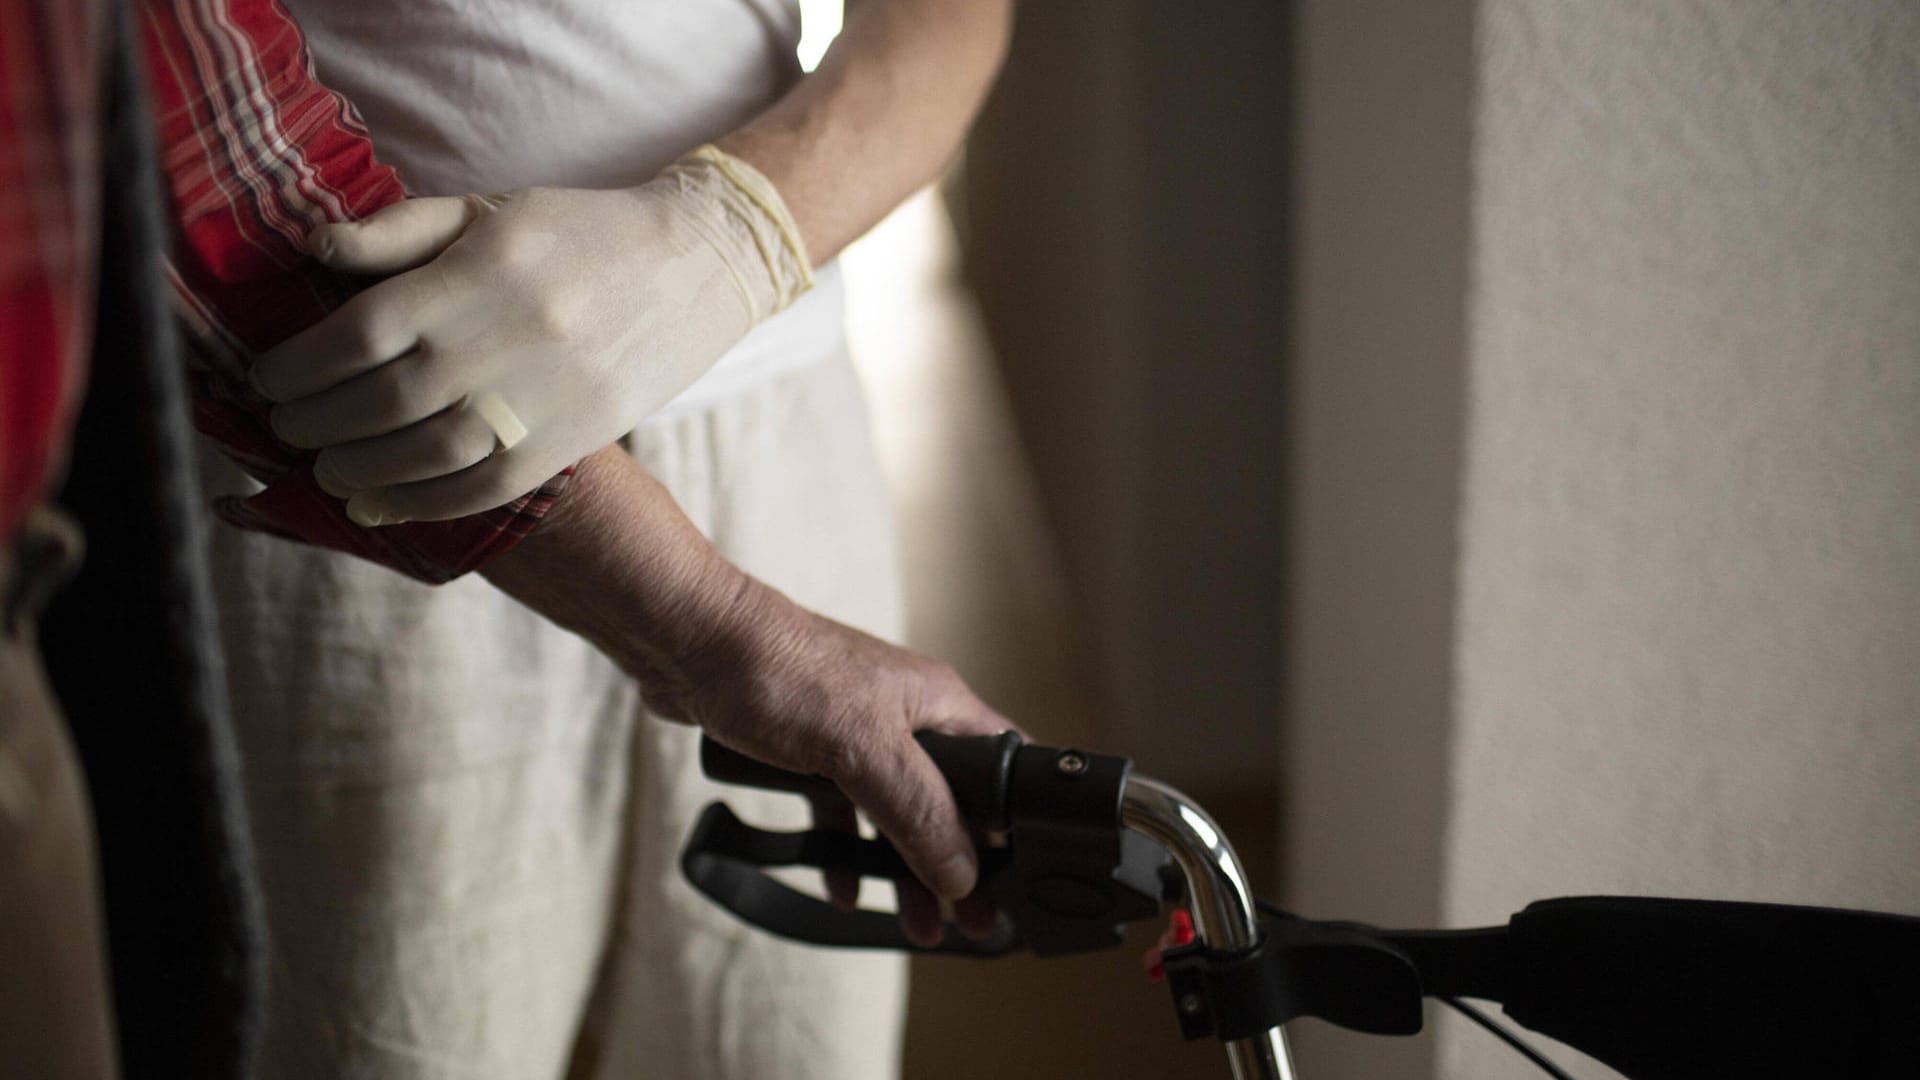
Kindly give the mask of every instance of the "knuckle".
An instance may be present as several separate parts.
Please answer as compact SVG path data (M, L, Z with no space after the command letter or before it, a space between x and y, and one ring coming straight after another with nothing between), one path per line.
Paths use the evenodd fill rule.
M416 393L410 381L393 370L393 364L376 370L368 381L369 411L375 416L388 420L402 417L408 414L416 398Z
M856 780L867 776L870 771L870 754L854 740L841 735L829 738L814 748L815 771L827 777L842 780Z
M358 358L377 359L387 336L383 332L383 318L376 304L370 300L357 303L351 302L341 310L342 322L342 346Z
M527 232L516 229L503 229L493 238L491 255L504 266L515 270L524 271L534 268L544 261L552 246L551 238L545 234Z
M540 336L550 339L565 339L571 336L574 322L572 305L551 294L543 294L533 298L529 315Z
M506 502L531 492L540 487L557 469L524 444L496 455L505 461L498 480L498 486L504 493L501 502Z
M462 366L454 362L452 355L423 341L402 362L392 365L403 372L407 391L417 397L417 404L425 406L437 406L459 396L459 380Z
M512 449L494 455L487 461L493 467L474 471L470 481L463 475L459 500L461 514L480 513L507 505L537 486L538 482L528 483L522 478L532 470L528 460Z
M908 804L907 814L909 826L915 833L931 842L945 838L949 821L949 815L946 802L940 798L937 792L924 784L913 784Z
M469 193L457 197L462 211L469 222L475 221L500 208L510 196L479 193Z
M371 408L375 415L392 421L409 422L421 419L439 410L444 392L445 375L434 366L414 360L392 363L376 369L370 382Z
M471 441L455 418L450 416L443 422L432 424L422 433L420 451L426 463L438 472L449 472L466 466L474 460L469 451Z
M945 660L930 659L925 672L926 679L940 689L948 691L965 688L964 679L953 665Z

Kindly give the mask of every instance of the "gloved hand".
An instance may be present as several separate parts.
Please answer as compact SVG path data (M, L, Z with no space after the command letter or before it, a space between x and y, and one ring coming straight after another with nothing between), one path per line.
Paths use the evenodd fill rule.
M507 503L578 459L618 439L700 376L753 326L794 301L813 281L801 238L773 185L749 165L712 147L701 147L636 188L605 191L533 187L498 196L427 197L394 204L358 223L320 226L308 238L314 256L330 267L365 274L398 274L357 295L330 316L265 354L253 368L254 387L271 400L274 431L292 446L321 449L314 471L321 488L348 501L349 516L363 526L460 517Z

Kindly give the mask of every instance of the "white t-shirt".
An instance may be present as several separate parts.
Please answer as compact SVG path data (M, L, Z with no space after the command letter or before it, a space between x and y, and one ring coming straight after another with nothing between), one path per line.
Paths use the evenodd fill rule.
M609 188L639 184L684 152L738 126L771 102L801 75L795 50L801 33L797 0L288 0L288 6L307 34L320 79L355 104L369 126L379 158L395 166L413 193L431 195L502 191L533 185ZM755 329L705 375L655 416L666 417L700 409L774 375L815 362L841 347L843 296L837 264L819 270L814 290Z

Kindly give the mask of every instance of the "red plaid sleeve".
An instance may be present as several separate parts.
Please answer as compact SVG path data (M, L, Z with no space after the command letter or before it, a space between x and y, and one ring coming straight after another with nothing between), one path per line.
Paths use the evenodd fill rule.
M215 509L230 523L366 557L424 581L440 583L478 567L513 548L552 506L571 470L505 507L456 521L363 528L347 519L343 502L321 491L312 477L313 453L289 447L275 438L267 422L267 402L252 391L244 377L254 355L319 320L365 283L322 267L305 255L304 237L317 224L357 219L405 197L398 175L375 159L366 130L348 102L316 81L302 32L278 0L141 0L142 38L176 233L167 271L190 350L196 426L266 487L254 496L219 500Z
M94 197L99 188L101 6L80 0L53 4L0 0L0 551L8 545L18 523L43 494L66 440L83 381L91 315L92 254L98 242Z

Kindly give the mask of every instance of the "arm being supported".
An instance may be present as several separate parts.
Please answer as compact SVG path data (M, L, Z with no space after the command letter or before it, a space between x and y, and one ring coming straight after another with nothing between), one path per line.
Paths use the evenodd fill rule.
M681 513L666 490L619 448L605 448L584 461L565 500L556 502L561 478L496 510L447 522L361 527L313 480L313 456L278 440L245 377L254 353L318 319L350 297L359 283L308 258L303 237L318 223L354 219L405 196L393 172L375 161L365 133L344 101L313 81L299 30L274 0L145 0L143 27L178 235L169 274L202 367L193 381L198 425L267 484L265 492L221 508L230 521L373 559L426 581L442 581L480 566L497 585L559 624L584 635L638 678L652 706L767 762L833 777L896 843L921 880L951 900L968 893L977 874L972 845L940 775L910 737L922 727L962 734L995 734L1009 725L972 695L951 669L805 611L724 561ZM939 912L931 896L905 890L901 906L908 933L937 936Z
M630 431L706 372L751 331L805 293L813 264L822 263L940 171L953 156L997 69L1009 32L1008 0L870 0L850 5L846 27L821 67L740 129L686 154L655 176L612 190L538 187L503 193L414 199L353 224L321 227L311 239L320 258L336 268L393 275L314 327L269 352L254 371L255 385L277 402L273 422L290 443L323 451L317 462L326 489L349 499L354 519L371 524L444 519L498 504L536 478Z
M894 646L810 612L728 563L682 514L667 491L624 452L611 447L580 462L569 497L527 541L483 570L489 581L559 624L582 634L639 680L650 707L666 717L700 726L716 739L759 760L832 780L894 843L919 880L943 897L959 901L973 890L978 870L974 847L946 783L912 735L921 729L959 735L995 735L1012 725L979 700L949 666ZM932 896L910 888L899 891L903 929L922 945L940 939L940 911ZM964 926L981 934L992 929L992 907L976 898L959 909Z
M277 0L140 0L140 34L174 230L167 274L194 367L189 376L196 426L267 488L249 498L220 500L216 509L232 524L359 555L428 582L448 581L508 551L537 524L563 488L566 472L499 508L454 521L371 530L349 521L342 502L319 489L312 476L313 454L286 445L268 426L268 403L247 386L246 371L258 353L317 321L353 295L367 281L323 267L305 253L306 233L321 223L354 220L406 198L395 172L375 159L367 134L349 104L314 79L302 33Z

